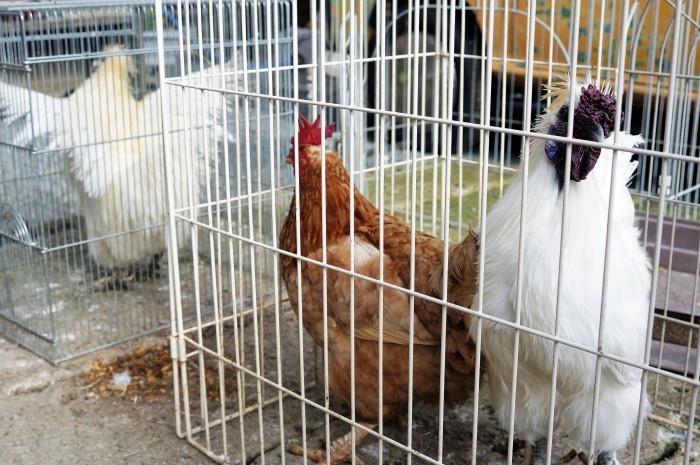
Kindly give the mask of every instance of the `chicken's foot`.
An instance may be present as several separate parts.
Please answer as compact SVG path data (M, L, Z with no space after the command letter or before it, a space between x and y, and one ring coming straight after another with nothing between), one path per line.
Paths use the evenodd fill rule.
M546 465L547 442L547 438L539 438L532 447L532 452L531 456L533 465Z
M347 463L352 461L352 431L342 437L332 442L330 446L330 454L329 461L331 465ZM306 453L309 460L322 464L326 464L326 449L313 449L307 448ZM355 445L359 444L369 433L363 429L357 428L355 434ZM304 454L304 450L300 445L296 444L289 447L289 451L293 454L301 456ZM377 426L376 424L360 423L369 429L373 429ZM362 465L362 461L357 457L355 457L355 464Z
M164 252L154 255L153 264L152 268L150 268L152 273L151 277L156 279L160 279L166 277L167 277L167 269L164 269L162 262Z
M541 438L536 440L534 444L528 444L525 455L525 459L522 465L546 465L547 442L547 438ZM554 465L560 463L568 463L578 455L576 451L572 450L566 455L560 458L552 458L552 459L549 465Z
M133 273L124 276L116 271L109 275L93 281L92 287L94 292L109 291L129 290L130 284L134 281L134 277Z
M135 265L125 270L114 269L110 271L108 275L93 281L92 287L94 292L109 291L125 291L129 290L134 282L141 282L153 279L160 279L168 275L163 269L161 262L163 252L153 256L152 261L146 265Z
M160 279L166 277L167 273L165 272L161 263L163 252L154 255L149 264L134 267L131 274L133 277L139 281L145 281L151 279Z
M588 455L584 452L578 452L573 449L565 456L560 458L560 463L568 463L577 458L583 463L587 465L589 463L589 459ZM614 452L602 451L604 452L599 453L596 460L595 465L617 465L618 463Z

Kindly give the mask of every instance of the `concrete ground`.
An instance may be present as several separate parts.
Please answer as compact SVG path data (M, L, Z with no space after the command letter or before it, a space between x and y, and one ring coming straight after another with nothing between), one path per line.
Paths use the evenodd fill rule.
M140 464L206 464L214 463L175 434L173 405L169 393L157 401L146 401L137 397L128 401L122 396L103 398L89 394L82 379L75 376L89 369L96 358L108 360L127 352L132 348L165 341L164 335L122 345L57 366L52 366L18 346L0 338L0 465L69 464L113 465L117 463ZM643 464L683 464L684 432L649 420L645 425L642 452ZM446 414L446 447L445 463L470 463L470 444L471 414L468 407ZM480 411L478 464L499 465L506 463L507 435L503 434L492 417L487 404ZM435 435L436 423L421 417L421 410L417 409L413 427L416 446L431 448L430 441ZM325 429L323 415L308 414L309 441L312 446L321 447ZM271 435L266 448L265 463L280 463L283 448L274 445L275 437ZM369 441L358 450L365 464L377 463L376 441ZM695 439L688 463L700 463L700 440ZM405 455L388 451L384 463L405 463ZM348 429L340 422L334 420L331 424L332 436L338 436ZM516 441L515 463L522 462L524 450L522 441ZM570 449L564 438L555 443L557 451L563 453ZM400 435L398 426L387 425L385 434ZM628 451L621 451L621 463L631 463ZM247 458L246 463L263 463L259 455ZM284 454L288 463L303 463L296 457ZM288 436L293 437L297 428L288 428ZM275 423L274 414L267 417L266 422ZM285 422L299 420L288 414ZM460 432L447 434L448 430Z
M5 465L63 464L68 465L91 464L95 465L128 463L133 465L180 464L208 464L212 462L175 435L172 403L127 403L121 398L89 398L74 375L89 369L94 356L87 356L55 367L0 337L0 463ZM125 346L100 352L96 356L110 358L125 352Z

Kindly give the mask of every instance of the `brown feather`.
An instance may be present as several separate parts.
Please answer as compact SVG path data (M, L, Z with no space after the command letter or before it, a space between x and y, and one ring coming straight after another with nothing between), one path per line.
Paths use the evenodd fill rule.
M350 403L350 288L354 286L356 412L362 421L376 422L378 415L378 355L380 286L360 278L351 279L347 274L327 268L329 380L332 389L345 403ZM350 242L354 243L355 273L376 279L380 278L379 255L379 210L356 189L341 161L333 152L326 151L326 252L328 264L349 271L351 263ZM385 419L391 419L406 411L408 402L410 301L406 293L384 285L381 302L384 329L383 398ZM414 301L414 381L414 400L435 403L439 398L442 306L417 297ZM299 194L301 255L321 262L323 244L321 213L321 154L319 146L301 145L299 157ZM460 404L470 395L474 377L474 346L468 335L469 325L468 314L448 309L446 349L445 400L448 405ZM298 312L298 284L302 286L303 325L319 345L323 343L323 268L302 259L300 282L295 258L281 254L282 273L293 309ZM411 262L411 227L400 218L384 214L383 281L403 289L409 289ZM476 234L471 231L463 241L449 249L448 298L463 305L470 305L476 288L476 258L478 247ZM442 267L443 243L440 239L416 231L415 260L415 291L441 298ZM297 253L295 202L294 198L280 234L280 247L285 251ZM349 210L351 191L354 198L354 213ZM349 238L351 218L354 223L354 238Z

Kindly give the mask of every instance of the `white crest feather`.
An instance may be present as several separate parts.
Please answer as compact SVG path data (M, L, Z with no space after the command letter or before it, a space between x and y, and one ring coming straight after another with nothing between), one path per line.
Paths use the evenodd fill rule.
M569 73L565 75L559 74L555 76L558 79L543 86L546 92L541 98L544 100L551 98L552 100L550 104L544 111L550 113L557 110L569 102L569 96L572 88L576 93L573 101L577 104L580 91L582 87L592 83L602 92L608 95L613 95L613 88L611 82L607 80L600 82L596 80L594 83L589 69L583 82L573 79Z

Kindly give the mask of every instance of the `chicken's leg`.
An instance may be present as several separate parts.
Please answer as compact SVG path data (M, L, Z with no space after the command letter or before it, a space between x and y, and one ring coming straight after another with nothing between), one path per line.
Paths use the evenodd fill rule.
M139 281L144 281L150 279L160 279L167 276L166 272L163 268L161 262L164 252L160 252L162 253L155 254L150 262L144 266L139 267L135 268L132 274L137 277Z
M522 465L547 465L546 457L547 451L547 438L540 438L533 444L528 444L525 459ZM575 451L572 457L571 453L559 460L552 458L550 465L561 462L566 463L570 462L576 456Z
M128 274L124 274L119 270L110 270L107 275L92 282L93 291L97 292L106 291L112 291L129 290L131 284L134 278L132 273Z
M543 437L535 441L534 445L531 445L531 450L529 454L529 462L533 465L546 465L547 439Z
M154 255L152 261L145 265L134 265L126 269L116 269L108 271L108 275L98 279L93 282L93 290L98 291L129 290L132 284L137 281L141 282L153 279L160 279L167 276L161 263L163 252Z
M342 437L332 442L330 446L330 465L352 462L352 431ZM326 450L322 449L307 449L306 452L309 460L322 464L326 464ZM359 444L369 433L363 429L357 428L355 435L355 445ZM303 456L304 450L300 445L296 444L290 447L289 450L292 454ZM376 424L360 423L369 429L373 429L377 426ZM361 464L360 458L356 458L356 463Z

